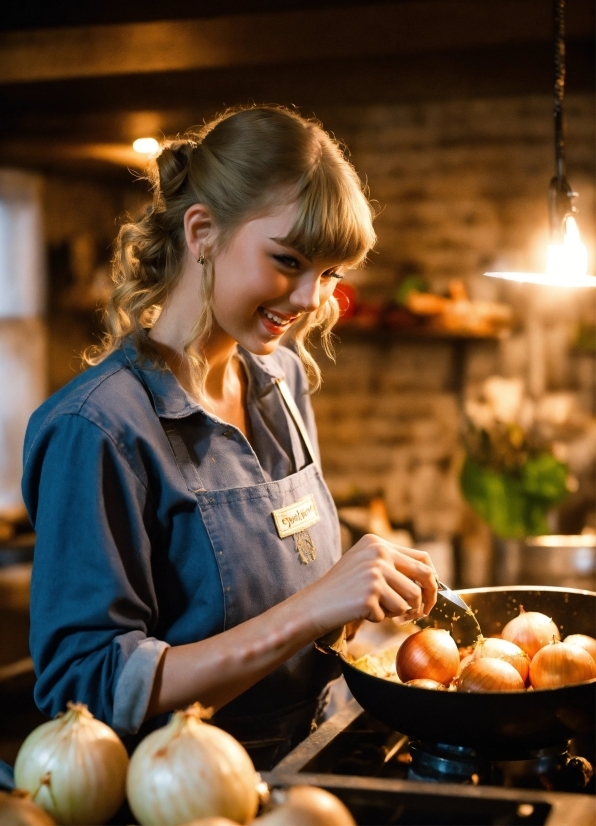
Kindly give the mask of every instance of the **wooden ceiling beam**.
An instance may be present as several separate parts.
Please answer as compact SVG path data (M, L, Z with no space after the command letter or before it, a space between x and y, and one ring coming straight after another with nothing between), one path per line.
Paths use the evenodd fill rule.
M327 8L238 15L211 19L136 23L0 33L0 84L23 84L39 81L59 80L280 64L337 58L346 59L413 54L419 52L492 46L508 43L547 41L552 38L551 0L416 0L403 0L396 3L378 3L340 8ZM590 36L593 31L593 6L586 0L568 5L567 30L569 36Z
M249 103L276 102L314 108L322 104L342 105L527 93L550 94L552 89L552 50L549 43L523 43L512 45L396 57L279 65L273 73L266 67L255 67L125 76L0 86L0 135L42 135L49 138L79 138L95 140L131 140L141 134L170 134L226 106ZM589 39L567 41L567 91L592 91L594 87L594 42Z

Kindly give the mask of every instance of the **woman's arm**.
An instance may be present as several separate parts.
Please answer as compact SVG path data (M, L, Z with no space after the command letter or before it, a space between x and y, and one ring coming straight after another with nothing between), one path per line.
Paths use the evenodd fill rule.
M436 578L427 553L398 547L375 536L369 535L364 537L337 562L321 579L260 615L220 634L195 643L168 648L164 652L157 670L146 718L198 701L217 710L245 691L306 645L335 629L354 620L367 619L376 622L406 613L413 618L429 613L436 599Z

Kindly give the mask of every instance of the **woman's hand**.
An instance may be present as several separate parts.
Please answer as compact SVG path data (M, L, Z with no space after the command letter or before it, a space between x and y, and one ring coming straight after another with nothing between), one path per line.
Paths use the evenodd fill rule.
M350 622L365 619L378 623L387 617L396 617L406 614L413 619L428 614L436 602L437 592L437 576L430 557L426 552L395 545L377 536L368 534L360 540L319 580L307 589L309 598L313 598L312 618L321 629L321 635Z

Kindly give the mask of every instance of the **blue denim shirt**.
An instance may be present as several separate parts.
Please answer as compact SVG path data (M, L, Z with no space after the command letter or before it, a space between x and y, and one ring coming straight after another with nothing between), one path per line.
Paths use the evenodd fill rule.
M85 702L93 714L123 735L137 732L144 718L157 665L165 648L206 638L224 630L224 607L222 587L210 540L196 502L185 485L159 418L179 420L185 440L190 439L212 490L254 484L255 459L265 482L286 478L311 461L275 388L275 378L284 375L316 446L316 434L305 374L296 354L281 346L272 356L260 357L240 351L248 376L248 408L254 445L190 398L169 370L136 363L136 352L129 341L98 365L87 370L46 401L31 417L25 438L23 496L37 535L31 590L31 651L37 676L35 699L41 710L52 716L63 710L69 700Z

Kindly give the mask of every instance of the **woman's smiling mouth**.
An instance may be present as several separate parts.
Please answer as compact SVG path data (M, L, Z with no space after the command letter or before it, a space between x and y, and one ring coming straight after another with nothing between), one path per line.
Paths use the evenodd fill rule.
M289 316L265 309L264 307L259 307L258 310L259 315L264 327L272 334L282 334L290 325L294 321L298 318L299 315Z

